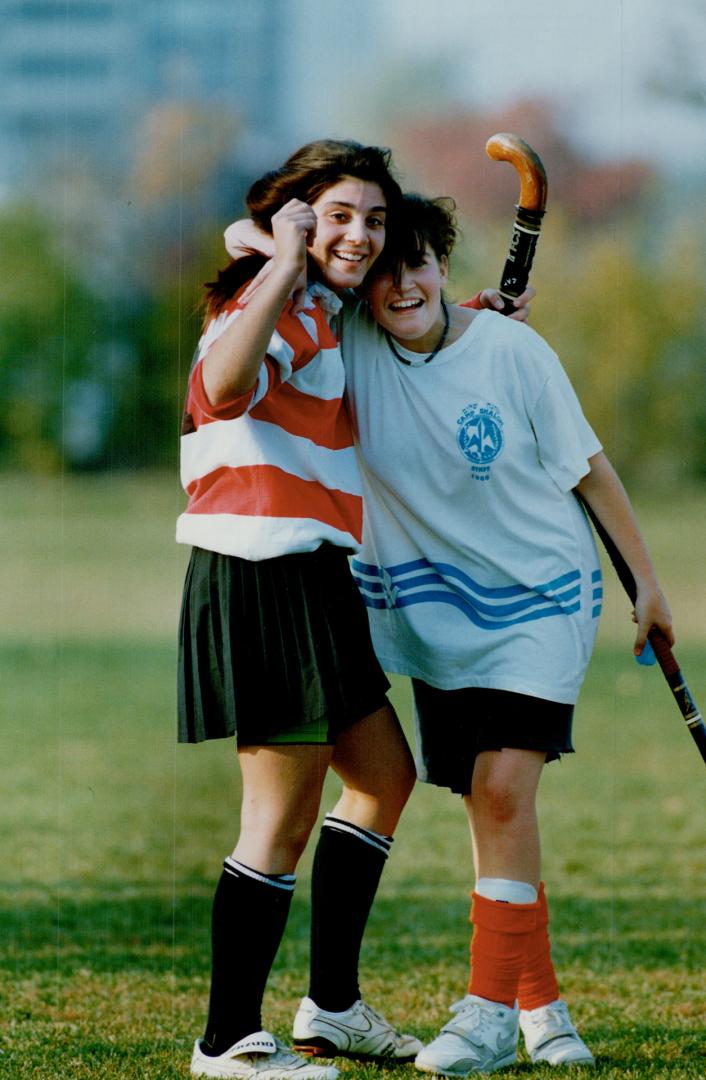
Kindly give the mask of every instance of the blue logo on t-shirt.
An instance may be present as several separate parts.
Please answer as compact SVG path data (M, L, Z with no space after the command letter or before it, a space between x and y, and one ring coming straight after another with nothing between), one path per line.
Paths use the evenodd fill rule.
M504 445L503 422L498 407L491 403L480 404L476 402L466 406L458 420L457 442L461 452L471 464L473 477L480 480L489 480L489 466L498 457Z

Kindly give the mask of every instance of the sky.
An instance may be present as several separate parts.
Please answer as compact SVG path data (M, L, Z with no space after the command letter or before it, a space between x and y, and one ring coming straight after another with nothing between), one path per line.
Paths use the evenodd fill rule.
M524 96L546 96L556 105L564 124L581 148L598 159L638 155L678 172L706 165L706 90L702 58L706 49L706 0L492 0L391 0L370 4L345 0L298 0L295 6L301 16L300 33L307 34L313 20L321 25L330 45L316 63L320 79L312 79L313 59L304 45L292 69L292 92L296 107L293 123L307 139L315 134L314 128L339 123L362 127L375 121L363 115L373 87L380 87L393 70L398 72L394 90L422 103L431 103L440 91L429 76L434 60L456 101L491 108ZM691 66L701 85L700 107L672 103L649 89L649 83L660 77L669 82Z

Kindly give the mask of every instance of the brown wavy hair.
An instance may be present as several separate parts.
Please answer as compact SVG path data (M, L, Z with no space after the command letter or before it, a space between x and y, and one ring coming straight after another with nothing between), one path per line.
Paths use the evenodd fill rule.
M325 139L306 144L290 156L280 168L268 172L253 183L246 196L246 205L252 219L262 230L272 233L271 219L293 197L311 204L328 188L347 176L378 184L384 194L387 207L387 221L393 224L402 200L402 192L392 172L391 151L385 147L367 146L354 141ZM231 262L217 274L217 280L205 284L206 319L212 317L232 298L240 287L254 276L265 260L258 252Z

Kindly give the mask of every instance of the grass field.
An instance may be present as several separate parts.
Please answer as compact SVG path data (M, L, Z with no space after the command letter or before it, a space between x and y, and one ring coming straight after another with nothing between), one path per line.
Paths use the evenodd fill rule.
M208 982L210 902L221 858L231 848L237 828L238 784L235 756L229 743L179 748L174 741L174 625L185 555L172 544L173 520L182 502L175 484L154 479L106 478L67 481L0 479L3 619L0 629L0 782L3 798L0 891L0 1076L10 1078L163 1080L187 1076L191 1042L202 1026ZM604 629L578 709L575 756L547 769L541 793L545 878L552 906L554 951L564 994L598 1058L596 1077L701 1079L706 1076L705 904L706 830L703 813L706 773L657 669L639 670L630 657L631 628L620 593L609 589ZM446 1020L448 1004L463 995L466 975L468 895L472 882L460 802L442 792L419 786L401 826L367 934L361 974L365 995L391 1018L426 1039ZM640 514L676 613L680 657L697 699L706 700L706 637L702 556L706 525L706 494L691 502L687 531L678 503L640 506ZM302 862L292 914L265 1001L266 1022L284 1039L306 980L310 851ZM567 1076L570 1071L531 1067L525 1058L506 1077ZM398 680L393 693L402 716L410 714L406 683ZM379 1069L342 1061L345 1076L372 1077ZM413 1066L399 1066L385 1075L413 1080ZM331 781L325 802L331 806L337 789Z

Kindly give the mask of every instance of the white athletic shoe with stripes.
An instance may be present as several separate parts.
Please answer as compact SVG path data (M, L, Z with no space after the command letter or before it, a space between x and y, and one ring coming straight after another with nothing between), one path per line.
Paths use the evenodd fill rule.
M195 1077L236 1078L243 1080L335 1080L340 1072L333 1066L315 1065L294 1053L270 1033L266 1031L260 1031L244 1037L222 1054L215 1057L204 1054L201 1048L201 1040L196 1040L191 1061L191 1075Z
M578 1034L570 1018L568 1008L564 1001L558 1000L548 1005L520 1013L520 1027L524 1036L526 1048L533 1062L543 1062L553 1065L571 1065L578 1064L591 1066L595 1063L593 1055Z
M470 994L450 1007L455 1017L445 1025L438 1036L416 1056L415 1065L420 1070L444 1076L464 1077L470 1074L492 1072L515 1062L519 1032L519 1010Z
M386 1020L362 1000L358 1000L345 1012L331 1012L321 1009L310 998L304 997L301 1002L293 1024L293 1045L298 1052L309 1055L359 1057L403 1061L412 1059L422 1048L422 1043L414 1036L397 1032Z

